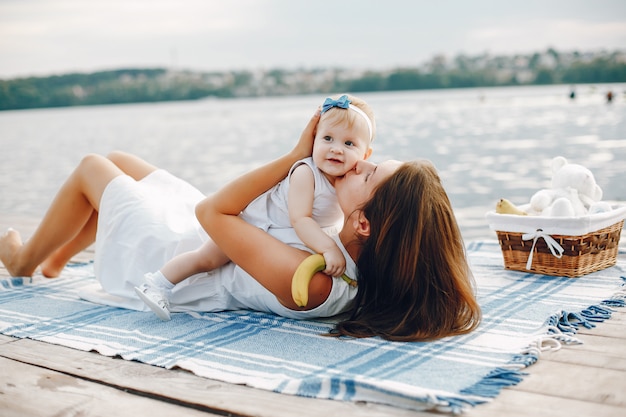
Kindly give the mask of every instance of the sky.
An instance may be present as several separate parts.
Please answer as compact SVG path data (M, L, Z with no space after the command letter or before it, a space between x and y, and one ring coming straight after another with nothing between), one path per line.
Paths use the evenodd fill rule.
M0 79L129 68L151 68L160 67L198 71L317 68L334 67L377 70L419 66L437 54L452 58L458 54L475 55L486 53L494 55L530 54L551 48L562 51L626 50L626 0L271 0L0 0Z

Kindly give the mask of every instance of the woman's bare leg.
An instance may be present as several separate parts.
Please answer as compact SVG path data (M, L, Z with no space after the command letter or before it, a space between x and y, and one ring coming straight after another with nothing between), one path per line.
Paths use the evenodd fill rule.
M157 167L134 155L120 151L115 151L108 154L107 158L113 162L117 167L127 175L138 181L158 169Z
M105 188L112 179L125 173L110 160L98 155L86 155L60 189L40 224L33 235L26 243L22 243L21 237L17 231L10 230L0 238L0 259L12 276L31 276L40 264L65 245L77 247L83 246L87 236L92 236L93 230L90 221L99 207L101 198Z
M41 263L40 268L41 272L45 277L50 278L58 277L68 262L77 254L91 245L95 240L97 226L98 216L97 210L93 210L90 218L75 237L57 249Z
M95 240L97 228L98 215L96 210L93 210L91 216L87 222L76 236L56 250L41 263L41 271L43 275L50 278L59 276L66 264L77 254L91 245ZM107 158L123 172L136 180L140 180L157 169L157 167L134 155L119 151L114 151L107 155Z

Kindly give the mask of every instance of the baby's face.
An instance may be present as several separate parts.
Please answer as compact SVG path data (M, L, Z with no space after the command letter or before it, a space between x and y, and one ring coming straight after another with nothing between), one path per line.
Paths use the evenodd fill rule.
M365 159L371 154L369 135L369 129L365 121L358 118L351 128L347 123L332 123L325 120L319 121L314 144L312 157L318 168L328 176L333 177L343 176L355 167L357 161Z

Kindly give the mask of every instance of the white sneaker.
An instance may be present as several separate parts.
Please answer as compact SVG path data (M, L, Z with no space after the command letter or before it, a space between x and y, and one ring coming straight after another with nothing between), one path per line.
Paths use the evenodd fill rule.
M171 319L169 308L169 303L167 295L164 291L147 283L143 283L140 287L134 287L136 293L140 298L161 320L166 321L172 320Z

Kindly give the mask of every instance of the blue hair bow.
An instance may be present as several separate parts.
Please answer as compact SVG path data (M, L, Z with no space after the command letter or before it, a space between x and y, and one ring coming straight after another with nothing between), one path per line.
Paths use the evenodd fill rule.
M344 109L348 109L351 102L347 95L343 95L336 100L327 97L322 106L321 112L322 114L334 107L342 108Z

